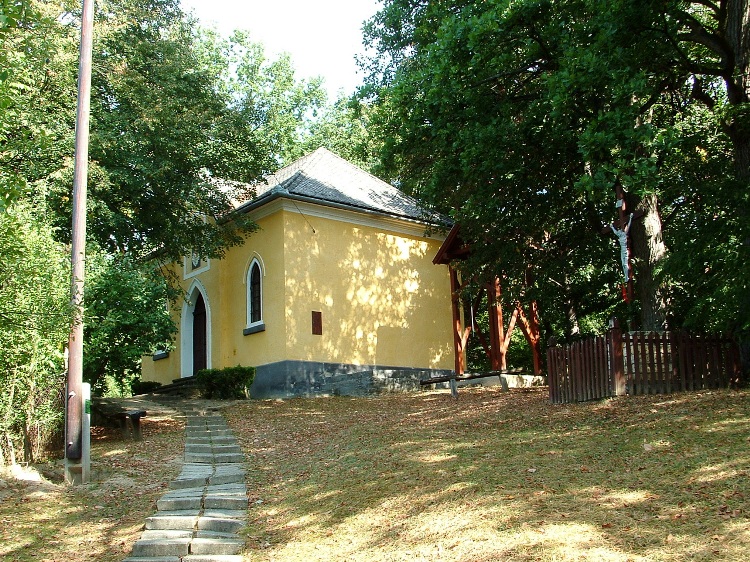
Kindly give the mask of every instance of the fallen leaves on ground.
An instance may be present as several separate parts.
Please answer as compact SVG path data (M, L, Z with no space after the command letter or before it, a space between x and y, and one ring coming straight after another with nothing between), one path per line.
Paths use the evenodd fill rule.
M0 475L0 559L13 561L80 562L84 561L119 562L129 555L135 540L139 537L146 517L155 512L155 503L180 470L184 445L184 421L167 411L142 420L143 441L123 440L120 430L92 427L92 477L89 485L65 486L62 461L51 462L28 471L28 478L20 479L10 474Z
M750 523L745 499L749 492L750 455L746 440L750 430L749 391L703 392L670 396L632 397L582 404L550 406L544 389L506 392L488 389L462 389L457 401L444 392L388 395L368 398L330 398L252 401L224 410L249 459L250 524L247 533L253 560L295 561L492 560L745 560L750 547Z

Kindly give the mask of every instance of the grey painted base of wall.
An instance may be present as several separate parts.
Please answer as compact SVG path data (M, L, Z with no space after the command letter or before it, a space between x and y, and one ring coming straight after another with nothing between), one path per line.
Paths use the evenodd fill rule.
M250 389L251 397L259 399L341 395L346 396L364 396L388 392L416 391L420 389L419 380L423 379L450 374L451 370L422 369L403 367L369 366L301 361L282 361L257 367L254 381Z

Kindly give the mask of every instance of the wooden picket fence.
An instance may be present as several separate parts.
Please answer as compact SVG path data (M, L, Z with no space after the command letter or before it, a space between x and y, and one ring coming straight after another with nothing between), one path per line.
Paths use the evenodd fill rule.
M623 395L661 394L704 389L726 388L741 376L738 345L729 336L704 334L690 334L682 332L637 332L623 333L615 319L606 335L593 337L564 346L550 346L547 351L548 382L551 403L570 403Z

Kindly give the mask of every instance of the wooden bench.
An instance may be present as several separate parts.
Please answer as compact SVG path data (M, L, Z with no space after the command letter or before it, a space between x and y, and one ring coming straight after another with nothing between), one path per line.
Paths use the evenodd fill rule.
M508 390L507 382L503 379L502 375L508 375L512 374L519 375L524 373L524 369L520 368L492 371L481 373L472 373L456 376L455 373L420 380L420 386L425 386L443 382L449 382L452 395L457 398L457 383L460 382L497 376L504 390Z
M142 440L141 418L147 416L147 411L139 409L129 408L113 402L100 399L92 402L92 425L103 425L119 427L122 432L123 438L127 439L132 436L134 440ZM104 424L100 422L110 422Z

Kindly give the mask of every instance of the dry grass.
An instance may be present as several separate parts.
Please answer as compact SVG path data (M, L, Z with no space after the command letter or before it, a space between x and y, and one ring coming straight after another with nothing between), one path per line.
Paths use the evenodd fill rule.
M457 402L444 393L381 396L377 398L340 398L250 402L224 411L249 456L250 523L247 537L252 559L273 561L349 560L353 561L440 560L467 561L512 560L605 560L610 561L747 560L750 549L750 392L709 392L671 396L629 398L580 405L549 406L544 391L502 393L491 389L463 390Z
M155 511L155 502L180 470L184 445L184 422L164 412L158 416L149 411L149 416L143 420L144 441L124 441L118 431L95 428L92 432L92 482L86 486L70 487L62 484L63 470L60 462L38 467L40 472L31 471L19 478L8 471L0 472L0 560L16 561L119 562L129 554L135 541L139 536L146 517Z
M249 560L358 560L377 561L418 560L488 561L493 560L610 560L614 561L747 560L750 549L750 391L716 392L625 399L571 406L549 406L544 391L502 393L491 389L462 390L458 402L443 393L279 401L252 401L224 411L248 454L248 480L250 495ZM179 471L184 440L182 421L149 415L144 421L144 442L123 441L116 432L96 432L93 449L94 483L80 488L64 487L60 465L48 465L42 482L26 482L0 475L0 560L120 562L128 554L156 500Z

